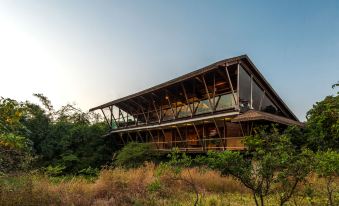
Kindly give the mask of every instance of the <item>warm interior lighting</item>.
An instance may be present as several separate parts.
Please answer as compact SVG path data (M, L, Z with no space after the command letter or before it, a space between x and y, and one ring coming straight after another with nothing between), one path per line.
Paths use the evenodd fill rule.
M220 86L226 84L226 82L220 82L216 84L216 86Z

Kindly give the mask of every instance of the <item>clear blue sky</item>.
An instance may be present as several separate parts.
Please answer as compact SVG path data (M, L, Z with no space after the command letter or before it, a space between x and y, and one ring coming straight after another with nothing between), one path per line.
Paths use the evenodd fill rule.
M226 58L243 54L247 54L282 98L301 120L305 120L305 115L314 103L335 92L330 86L339 80L339 1L187 1L183 0L171 1L125 1L78 1L74 0L42 1L0 1L0 96L14 98L19 100L32 99L31 93L44 93L58 106L74 101L84 110L123 96L133 93Z

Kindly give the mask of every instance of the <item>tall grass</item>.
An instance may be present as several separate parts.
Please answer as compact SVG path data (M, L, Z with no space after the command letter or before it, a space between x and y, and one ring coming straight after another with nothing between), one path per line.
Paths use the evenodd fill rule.
M97 178L93 180L82 177L75 177L53 178L39 174L30 174L12 177L4 177L0 178L0 205L56 205L95 206L118 205L191 205L194 198L193 190L182 181L175 181L165 174L158 178L156 172L156 166L153 164L145 164L147 165L134 169L127 170L120 168L109 169L109 168L101 170ZM200 205L253 205L250 192L239 183L230 177L222 177L217 173L213 171L206 171L202 172L198 169L192 168L190 173L202 197L199 202ZM290 201L290 205L321 205L326 204L325 188L325 181L314 176L310 176L309 182L313 189L307 187L299 188L299 194ZM276 200L273 194L268 201L268 205L275 205ZM186 169L182 175L183 178L188 177L188 172ZM151 187L157 180L159 183L155 189Z

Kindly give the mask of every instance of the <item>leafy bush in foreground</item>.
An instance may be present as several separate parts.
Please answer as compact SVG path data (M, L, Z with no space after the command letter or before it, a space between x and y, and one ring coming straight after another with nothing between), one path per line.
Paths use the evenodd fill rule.
M143 165L145 161L150 161L154 159L159 156L154 150L153 151L152 145L143 143L131 142L130 142L119 151L116 157L114 164L117 166L121 166L127 168L134 168Z

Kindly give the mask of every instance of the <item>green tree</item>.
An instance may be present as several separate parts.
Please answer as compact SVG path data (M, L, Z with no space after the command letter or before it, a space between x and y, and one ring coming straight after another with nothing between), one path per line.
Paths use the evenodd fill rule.
M335 96L328 96L323 100L316 103L313 107L307 114L307 121L306 125L307 129L307 134L309 141L309 147L315 150L321 150L325 151L329 149L339 150L339 95Z
M31 154L31 141L24 136L28 131L26 127L22 124L22 120L26 114L23 105L12 99L8 99L0 98L0 173L9 173L14 172L21 169L26 169L32 159Z
M264 205L266 196L275 194L278 195L281 205L285 204L295 192L297 186L303 182L312 169L312 165L313 153L308 150L297 150L290 140L291 134L282 134L274 127L269 132L264 128L257 129L256 135L246 137L245 144L248 150L243 153L230 151L220 152L209 152L207 157L200 157L199 161L205 164L211 168L220 171L222 175L231 176L235 178L252 191L253 197L256 205Z
M318 152L316 155L316 170L317 174L321 177L324 177L326 180L326 187L328 199L328 204L332 206L336 204L334 204L334 199L333 195L335 187L335 180L339 175L339 152L329 150L325 152Z
M42 94L33 94L40 100L40 104L36 104L29 102L18 102L14 100L2 98L0 100L0 130L2 145L2 149L7 152L7 163L10 157L20 157L19 153L26 154L27 152L15 147L11 147L11 151L4 147L6 141L13 140L20 141L23 139L29 144L27 147L31 148L30 153L36 157L35 166L40 167L46 167L50 165L50 168L64 168L58 173L77 173L77 171L89 168L97 168L111 160L114 147L112 143L112 138L102 136L108 132L108 127L102 122L98 116L92 113L83 112L75 106L69 104L60 108L59 110L55 110L50 100ZM2 155L6 154L2 151Z

